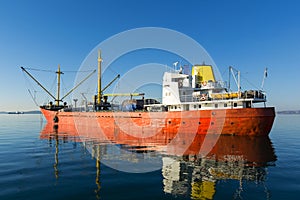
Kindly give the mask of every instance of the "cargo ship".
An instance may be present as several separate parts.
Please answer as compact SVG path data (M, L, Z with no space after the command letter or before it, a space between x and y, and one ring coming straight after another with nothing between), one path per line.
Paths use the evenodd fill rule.
M54 99L55 103L51 102L45 105L40 106L41 111L48 122L59 125L60 124L79 125L84 124L94 125L101 131L105 132L117 128L121 129L131 135L144 138L149 137L149 134L142 134L152 132L154 136L157 132L175 134L179 132L199 134L264 136L270 133L275 117L275 107L266 107L266 93L260 90L251 90L241 91L240 82L240 72L232 67L229 67L229 72L235 75L234 79L237 84L237 91L232 91L229 86L222 81L216 80L213 67L204 63L200 65L194 65L191 69L191 73L185 73L182 69L165 72L162 78L162 101L144 98L145 93L111 94L105 94L101 84L101 53L99 50L98 55L98 82L97 93L94 97L92 108L85 107L79 110L63 102L64 97L77 88L76 86L62 98L60 98L60 76L62 73L59 66L57 72L57 97L53 95L45 88L23 67L20 68L28 75ZM116 106L110 102L109 97L128 96L128 99ZM79 83L80 85L85 79Z

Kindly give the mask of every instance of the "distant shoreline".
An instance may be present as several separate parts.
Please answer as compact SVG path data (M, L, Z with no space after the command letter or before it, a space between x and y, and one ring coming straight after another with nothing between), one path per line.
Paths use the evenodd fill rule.
M10 114L15 115L30 114L41 114L41 111L37 110L35 111L0 111L0 114Z
M294 111L278 111L277 114L300 114L300 110L296 110Z

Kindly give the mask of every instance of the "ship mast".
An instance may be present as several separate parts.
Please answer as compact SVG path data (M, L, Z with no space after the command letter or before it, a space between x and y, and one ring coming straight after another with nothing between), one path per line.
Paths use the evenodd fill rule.
M60 109L64 107L62 106L60 106L59 103L60 102L77 88L85 81L97 71L95 70L94 70L86 77L80 82L72 89L66 94L61 98L60 97L60 92L61 74L65 74L60 70L60 65L58 65L58 69L55 73L57 74L57 97L56 97L49 92L39 81L35 78L23 67L20 68L31 78L44 90L47 94L53 98L56 103L55 106L56 107L55 109L59 108Z
M97 103L100 104L101 102L102 97L101 90L101 64L102 60L101 56L101 52L102 51L98 50L98 88L97 99Z
M59 64L58 66L58 71L56 71L57 75L57 98L55 100L56 102L56 106L59 106L60 96L60 75L64 73L62 71L61 73L60 66Z

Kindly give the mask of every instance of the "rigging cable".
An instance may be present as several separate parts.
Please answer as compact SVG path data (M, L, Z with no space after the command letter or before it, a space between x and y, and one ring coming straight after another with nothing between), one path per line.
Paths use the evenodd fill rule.
M258 90L260 89L246 78L243 76L240 77L244 80L250 85L254 88Z
M47 72L56 73L56 70L47 70L36 68L28 68L24 67L25 69L35 71ZM71 70L69 71L62 71L65 73L76 73L80 72L78 73L85 73L94 71L92 70L85 70L79 71Z

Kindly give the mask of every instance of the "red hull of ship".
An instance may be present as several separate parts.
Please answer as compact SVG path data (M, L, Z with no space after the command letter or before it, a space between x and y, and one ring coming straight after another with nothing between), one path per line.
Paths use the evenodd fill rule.
M212 134L248 136L264 136L268 135L272 127L275 116L275 112L274 107L270 107L266 108L248 108L226 109L211 110L170 112L60 112L41 109L41 111L49 123L52 123L55 116L58 116L58 125L63 125L74 126L78 129L89 126L91 128L101 130L109 139L116 130L121 130L125 137L128 135L139 138L150 138L158 134L174 134L179 133Z

